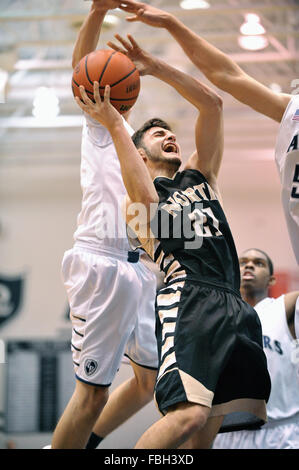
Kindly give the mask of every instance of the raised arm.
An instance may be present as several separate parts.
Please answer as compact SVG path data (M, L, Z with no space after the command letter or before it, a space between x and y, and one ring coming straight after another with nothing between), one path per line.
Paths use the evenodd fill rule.
M120 1L114 0L93 0L88 16L85 19L79 31L75 44L73 51L72 62L72 66L74 69L77 64L83 57L96 49L99 39L102 25L106 14L109 9L113 9L119 6Z
M152 26L165 28L174 38L180 45L186 54L190 59L214 85L230 94L238 100L259 112L279 122L281 121L283 114L292 95L282 94L278 94L271 90L248 75L228 56L189 29L184 24L171 14L148 5L134 0L123 0L121 9L134 14L128 21L139 21Z
M118 34L115 36L125 48L123 49L113 43L109 42L108 45L114 49L127 54L139 69L141 74L149 74L173 87L181 96L198 109L199 113L196 123L195 130L195 136L196 150L186 164L185 168L192 168L197 169L202 172L209 182L213 185L215 182L219 171L223 150L222 100L215 92L198 80L151 55L141 49L131 35L128 35L130 43L122 38ZM140 67L140 62L144 68Z
M82 103L77 96L76 100L81 109L103 125L110 132L120 163L121 171L124 184L131 202L140 202L148 209L151 204L158 201L157 193L149 173L129 134L126 129L122 118L118 111L110 104L110 88L107 84L105 88L104 99L102 102L99 92L99 83L94 82L94 92L95 104L89 99L83 87L81 85L80 90L83 101Z

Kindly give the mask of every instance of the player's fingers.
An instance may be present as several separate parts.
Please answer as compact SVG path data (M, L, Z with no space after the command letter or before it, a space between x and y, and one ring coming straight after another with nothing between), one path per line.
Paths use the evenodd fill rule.
M127 36L133 47L137 49L140 49L140 47L135 40L131 34L127 34Z
M124 11L129 12L133 12L135 10L134 7L131 6L127 4L122 3L122 4L118 6L118 8Z
M137 16L131 16L133 17L128 17L124 18L127 20L125 21L132 22L138 21L139 17Z
M83 111L85 111L87 107L80 99L79 97L75 97L76 102L82 110Z
M131 1L127 0L125 0L121 2L121 4L117 7L125 11L133 12L137 10L139 8L136 6L136 2Z
M121 2L121 3L118 7L124 11L135 12L135 13L141 11L139 10L143 10L144 11L146 6L144 3L127 0L125 0Z
M133 16L129 17L126 17L126 21L130 22L139 21L140 19L143 15L145 11L144 9L139 9L137 13Z
M130 7L133 8L135 7L136 3L134 0L124 0L120 2L119 8L125 7L128 8Z
M92 102L88 96L85 90L85 89L81 84L79 88L79 89L81 96L83 100L86 105L91 105L92 103Z
M127 51L124 50L114 43L110 41L108 41L107 44L109 47L118 52L126 53Z
M101 97L99 91L99 84L96 80L93 85L94 97L96 103L99 104L101 103Z
M132 45L118 34L115 34L115 38L124 46L127 51L130 51L132 49Z
M110 103L110 86L108 85L105 86L104 95L104 101L106 105L109 101Z

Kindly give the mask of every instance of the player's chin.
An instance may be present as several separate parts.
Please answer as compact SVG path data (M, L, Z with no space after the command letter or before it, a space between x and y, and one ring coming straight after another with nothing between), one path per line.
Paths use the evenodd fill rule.
M178 163L181 164L182 162L181 156L179 154L174 153L167 155L166 153L165 157L167 160L168 161L175 164L175 163L178 164Z
M241 287L251 286L255 283L255 279L254 278L246 279L241 278Z

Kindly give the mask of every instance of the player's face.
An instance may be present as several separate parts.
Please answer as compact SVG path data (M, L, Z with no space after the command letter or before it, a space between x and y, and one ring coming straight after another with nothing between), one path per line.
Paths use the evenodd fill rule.
M176 141L176 137L174 133L166 129L159 127L152 127L144 134L143 139L143 144L146 149L147 154L149 159L154 162L168 162L172 165L176 165L180 166L181 162L181 151L179 146Z
M267 288L272 277L270 274L269 267L267 259L261 252L254 250L250 250L243 253L239 258L240 269L241 277L241 287L250 287L258 290Z

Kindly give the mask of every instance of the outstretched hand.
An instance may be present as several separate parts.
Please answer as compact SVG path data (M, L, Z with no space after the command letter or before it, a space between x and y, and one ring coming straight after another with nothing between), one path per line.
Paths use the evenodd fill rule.
M123 48L116 44L110 41L106 44L116 51L120 52L126 55L135 65L138 70L140 75L146 75L151 74L154 68L156 60L153 56L143 50L137 43L133 37L129 33L127 36L129 41L126 40L119 35L115 33L115 38L122 44Z
M114 9L120 7L121 0L93 0L93 7L97 10L107 10Z
M120 113L113 107L110 101L110 86L108 85L105 86L103 101L101 98L99 90L99 83L94 81L93 87L94 97L95 103L88 97L86 92L83 86L80 86L80 92L82 99L81 101L79 97L76 97L76 101L79 106L84 112L88 113L91 117L99 122L104 126L110 131L111 131L114 126L122 122L122 118Z
M167 22L171 16L170 14L164 11L142 2L138 2L134 0L123 0L119 6L119 8L126 12L135 14L134 15L125 19L130 22L140 21L151 26L158 27L165 27Z

